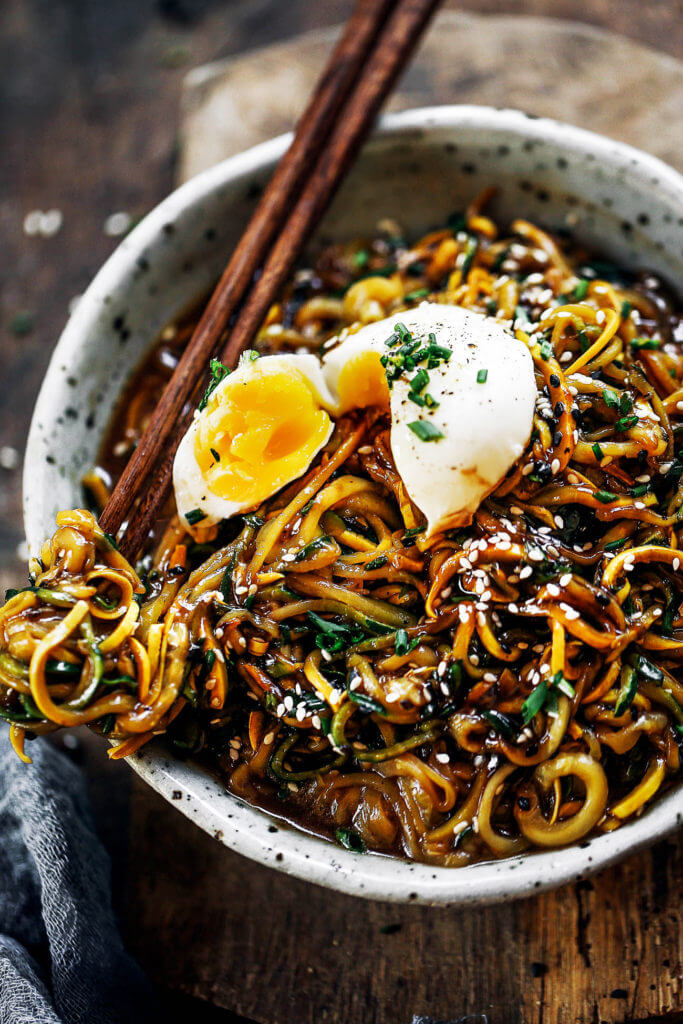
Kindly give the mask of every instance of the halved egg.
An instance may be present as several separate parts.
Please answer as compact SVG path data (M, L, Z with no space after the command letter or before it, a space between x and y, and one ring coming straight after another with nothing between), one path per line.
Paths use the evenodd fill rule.
M427 518L428 534L467 524L485 497L496 487L523 452L531 433L536 394L533 364L529 348L496 319L458 306L425 302L415 308L372 323L347 336L323 358L323 375L335 399L335 412L372 404L391 406L391 447L396 467L410 497Z
M330 405L331 400L322 375L319 361L312 355L270 356L244 361L218 385L180 443L175 459L173 479L178 512L192 525L206 526L253 508L304 473L333 432L333 423L323 404Z

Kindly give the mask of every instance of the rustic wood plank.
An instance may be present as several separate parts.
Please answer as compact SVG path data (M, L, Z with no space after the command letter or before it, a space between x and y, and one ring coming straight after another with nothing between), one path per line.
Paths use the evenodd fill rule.
M347 898L339 915L328 917L337 897L255 868L220 848L133 779L136 788L127 879L122 876L127 843L126 795L129 773L106 764L101 741L85 734L86 759L99 825L114 857L116 901L126 915L131 943L156 980L251 1015L265 1001L277 1020L306 1021L308 1000L319 992L306 968L298 975L293 938L304 938L313 920L320 947L300 947L334 997L339 980L361 966L357 992L320 1012L317 1020L364 1021L375 1019L400 1024L416 1011L434 1011L441 1005L488 1010L490 1021L604 1021L681 1019L680 839L583 886L508 907L471 912L427 911L374 907L372 919L363 917L368 905ZM352 0L231 0L176 0L143 5L137 0L89 0L89 4L46 4L40 0L5 0L0 6L0 123L4 145L0 162L0 227L5 245L0 300L0 444L22 449L35 395L52 347L65 320L68 301L82 289L117 242L103 234L104 218L118 209L140 215L161 199L173 184L180 86L187 68L344 19ZM653 53L653 79L645 75L640 96L623 84L633 72L606 53L592 55L593 64L602 63L614 80L606 98L585 87L582 106L555 110L558 115L587 125L598 114L606 119L594 126L619 134L636 112L650 137L633 140L654 152L680 122L679 111L661 131L645 126L671 94L671 79ZM585 20L680 57L683 46L683 22L677 0L553 0L553 16ZM0 585L14 585L26 572L15 550L21 538L19 469L0 469ZM506 87L493 67L503 41L495 35L481 49L491 68L470 90L454 50L443 48L453 68L453 87L439 98L498 102ZM251 122L269 135L289 125L304 94L295 88L285 117L264 124L276 92L270 88L270 103L236 108L234 143ZM581 63L580 46L558 67L543 50L516 52L519 90L537 65L553 81ZM29 209L61 208L65 224L54 239L26 238L21 223ZM544 14L550 10L547 0L458 0L459 10ZM179 1019L230 1019L171 995ZM21 309L33 313L31 333L18 337L9 326ZM438 1003L431 970L443 958L449 967ZM243 906L266 922L265 935L234 915ZM296 1007L304 1006L300 1019L286 1000L297 979L301 982ZM435 99L412 78L413 103ZM375 939L374 975L361 958ZM533 978L533 962L547 964L548 972ZM273 951L274 961L264 974L264 950ZM279 945L268 934L281 920ZM378 929L396 924L402 929L385 935ZM627 998L610 996L623 985ZM419 988L419 1003L408 999Z
M373 903L329 892L257 866L226 850L179 815L170 818L167 804L136 780L131 826L135 841L134 869L129 883L130 947L154 980L268 1024L343 1022L408 1024L415 1012L445 1019L485 1012L492 1024L560 1024L644 1021L683 1011L683 897L683 837L673 838L587 881L512 904L465 910Z

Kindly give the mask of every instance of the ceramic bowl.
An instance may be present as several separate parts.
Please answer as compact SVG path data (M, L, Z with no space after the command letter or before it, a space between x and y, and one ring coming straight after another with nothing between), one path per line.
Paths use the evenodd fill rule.
M624 266L649 268L680 288L683 278L681 239L683 178L659 161L629 147L573 127L513 111L453 106L408 111L382 119L321 225L314 244L371 232L379 216L395 217L412 237L441 222L488 184L500 186L494 215L503 218L522 216L552 227L563 227ZM24 480L26 533L32 552L52 532L56 510L81 505L80 477L95 459L100 439L121 389L162 328L209 286L223 266L290 136L282 136L234 157L191 180L154 209L117 248L79 302L55 350L36 405L27 448ZM675 829L683 814L681 789L670 792L633 823L573 847L454 870L353 853L287 825L227 793L220 784L195 765L174 759L159 741L129 760L134 770L177 808L226 846L264 864L336 890L387 901L434 903L477 903L506 900L581 878Z

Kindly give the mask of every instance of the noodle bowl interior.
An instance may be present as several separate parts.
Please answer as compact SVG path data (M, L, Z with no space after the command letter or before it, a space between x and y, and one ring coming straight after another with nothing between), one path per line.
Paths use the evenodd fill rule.
M199 489L222 473L231 511L223 517L171 501L137 567L130 566L95 520L191 334L197 312L169 326L131 383L103 445L101 460L84 481L92 509L60 513L56 533L30 565L31 586L11 593L0 613L0 706L18 755L28 760L28 739L56 728L86 724L115 741L110 756L126 757L162 733L178 756L191 756L219 774L233 794L346 846L452 867L581 841L589 835L620 828L680 779L683 735L681 560L683 361L680 311L662 283L647 272L630 274L582 249L567 233L547 231L522 219L501 227L486 214L490 191L421 239L405 240L395 222L380 222L375 237L327 247L293 279L267 317L245 365L267 356L313 353L312 375L372 324L390 323L370 370L351 374L350 401L323 398L299 373L295 400L282 386L253 415L271 418L261 441L220 404L239 378L214 362L202 409L221 417L220 448L195 442ZM433 308L460 307L504 334L532 388L528 428L495 482L475 459L482 482L476 503L442 453L469 428L448 390L457 357L436 331L419 337L404 324ZM508 392L495 393L496 366L473 367L472 392L501 406L474 431L484 451L515 439L505 412L523 387L511 376ZM265 496L246 510L234 500L234 475L256 464ZM397 470L399 427L412 445L403 475ZM446 505L442 519L422 502L438 491ZM240 460L228 480L226 460L239 448ZM277 434L286 415L290 441Z

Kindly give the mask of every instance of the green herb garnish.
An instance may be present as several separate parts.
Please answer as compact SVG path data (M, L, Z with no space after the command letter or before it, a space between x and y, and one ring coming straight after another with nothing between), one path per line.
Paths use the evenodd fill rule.
M426 442L436 441L446 436L434 424L429 421L423 420L417 420L408 423L408 427L421 441Z
M481 384L486 382L488 374L488 370L484 368L479 370L477 374L477 383Z
M355 853L366 853L366 846L360 835L353 828L340 828L335 829L335 837L338 843L346 849Z
M195 525L200 522L206 518L206 513L205 513L199 509L193 509L185 514L185 518L188 524Z
M210 396L223 379L228 376L231 371L217 359L211 359L210 364L210 368L211 380L198 406L198 411L202 411L206 406Z

